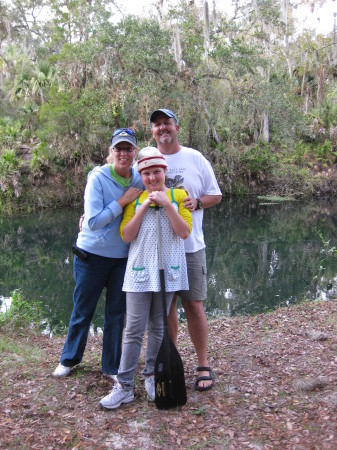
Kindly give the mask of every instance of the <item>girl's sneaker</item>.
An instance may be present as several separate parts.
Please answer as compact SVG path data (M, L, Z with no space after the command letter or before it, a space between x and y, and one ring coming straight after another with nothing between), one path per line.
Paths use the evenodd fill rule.
M115 409L119 407L124 403L131 403L134 399L134 394L133 389L129 390L124 389L120 383L116 383L113 387L112 391L106 396L100 400L100 405L107 409Z

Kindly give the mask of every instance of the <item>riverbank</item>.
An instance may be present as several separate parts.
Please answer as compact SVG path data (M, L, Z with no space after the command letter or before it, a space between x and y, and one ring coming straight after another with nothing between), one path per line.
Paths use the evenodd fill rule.
M282 151L277 147L262 144L249 146L228 145L225 150L217 149L204 150L204 154L211 162L224 199L242 199L255 198L260 195L281 197L285 199L300 199L304 200L337 197L337 154L332 147L325 148L323 156L304 146L301 150L304 154L300 157L292 148ZM20 157L20 151L17 157L14 170L5 172L0 182L0 210L2 214L11 216L20 213L29 213L42 210L81 206L83 202L83 194L88 173L94 166L103 164L104 160L74 165L73 160L67 160L60 166L54 161L44 165L38 170L32 166L34 154L34 145L30 148L27 146L24 161ZM0 154L0 165L3 158Z
M195 369L195 357L185 324L180 326L179 349L185 365L188 401L181 411L160 411L146 401L144 388L138 372L134 402L115 411L104 411L98 405L99 399L109 391L112 383L100 374L101 337L90 337L83 362L66 379L56 380L51 375L62 349L64 338L50 338L29 333L10 332L4 328L0 329L1 373L0 443L2 449L54 449L59 448L86 449L265 449L337 449L337 300L326 302L309 302L265 314L218 319L210 322L209 356L212 367L216 375L216 385L213 390L202 393L194 391Z

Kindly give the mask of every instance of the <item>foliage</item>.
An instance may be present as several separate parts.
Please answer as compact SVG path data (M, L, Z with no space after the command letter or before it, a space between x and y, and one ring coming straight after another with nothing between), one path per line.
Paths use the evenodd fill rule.
M19 330L28 328L34 331L40 332L45 327L42 323L43 319L43 307L41 302L33 300L26 300L20 290L15 290L12 294L12 301L9 309L4 312L0 312L0 329L4 328L13 332L18 332Z
M0 175L1 177L5 176L9 173L11 173L16 169L18 165L18 161L16 158L14 150L5 150L2 154L0 160Z
M44 142L40 142L34 149L32 157L30 164L30 168L33 175L35 174L39 174L43 168L45 166L49 164L50 158L48 146Z
M246 150L241 159L241 163L245 171L247 171L252 178L259 178L262 174L267 175L271 171L273 166L275 165L276 159L275 155L272 154L270 150L270 146L266 144L261 143Z
M179 140L184 145L200 149L216 166L218 177L231 195L251 192L253 181L280 184L278 174L284 171L297 177L299 171L287 165L311 169L318 164L320 170L335 164L337 142L336 87L333 51L330 36L322 37L298 30L292 14L293 5L288 4L289 13L286 19L280 14L279 1L237 2L234 20L216 11L206 20L202 8L185 0L181 0L165 11L157 3L157 13L145 18L125 15L119 20L113 16L120 11L114 2L77 0L63 5L53 0L20 1L2 5L2 43L0 59L4 82L1 87L3 100L0 112L0 141L2 149L17 149L21 144L35 148L26 178L47 172L42 169L46 163L55 174L60 167L83 172L87 166L104 162L112 128L129 125L136 131L140 145L147 145L151 139L148 121L150 112L157 107L169 107L178 114L180 126ZM232 151L217 158L213 154L226 148L237 149L238 157ZM260 142L270 146L270 154L260 147ZM39 15L41 8L47 10L50 14ZM315 186L307 192L318 192Z
M319 142L306 142L301 140L295 144L293 151L288 151L290 150L284 152L284 161L304 167L311 167L315 164L320 163L324 163L330 165L332 162L331 156L335 156L334 155L332 144L330 140L325 140L323 143Z
M307 160L307 156L311 153L311 145L310 143L306 143L301 140L295 144L293 152L290 152L289 157L290 162L292 162L299 165L299 166L303 166L306 160Z
M21 137L21 129L22 125L20 121L13 119L9 117L0 117L0 153L2 153L4 148L9 147L13 148L13 147L18 141Z
M39 138L52 149L52 155L58 163L66 164L73 164L78 161L86 162L93 160L102 160L103 156L106 154L111 131L109 125L113 121L116 114L116 107L113 103L108 101L107 94L104 90L92 90L88 89L81 92L74 89L65 92L52 90L50 94L50 99L49 103L42 106L39 117L40 123Z
M0 156L0 210L2 209L1 206L4 198L10 199L14 194L17 198L21 193L21 191L18 180L19 178L18 165L19 163L14 151L15 150L6 150L6 148Z
M316 156L318 161L323 161L323 162L328 160L332 150L332 145L330 141L326 140L325 140L323 144L318 146L316 146L315 152L315 156Z
M274 192L276 192L280 195L289 195L298 197L309 198L315 195L316 189L319 182L318 178L315 178L314 176L308 168L303 168L293 165L286 164L283 162L279 162L276 166L272 167L272 173Z

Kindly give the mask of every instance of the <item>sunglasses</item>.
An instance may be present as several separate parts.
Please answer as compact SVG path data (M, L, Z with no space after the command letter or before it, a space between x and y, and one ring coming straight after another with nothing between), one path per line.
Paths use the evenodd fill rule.
M116 130L115 130L112 136L112 138L124 132L136 138L135 132L130 129L126 128L121 128Z

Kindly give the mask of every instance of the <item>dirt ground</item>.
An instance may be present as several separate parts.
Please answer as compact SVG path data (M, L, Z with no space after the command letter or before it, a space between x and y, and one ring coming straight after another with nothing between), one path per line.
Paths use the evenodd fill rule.
M64 339L38 336L28 333L16 334L0 329L0 348L1 352L0 371L0 448L5 449L247 449L330 449L337 450L337 301L335 301L307 303L251 317L222 318L209 322L209 350L210 362L216 376L216 386L210 391L201 393L194 390L196 358L185 325L180 325L179 350L185 365L188 401L181 410L158 411L154 404L147 402L143 382L138 371L136 380L135 401L114 411L107 411L99 408L99 400L110 391L112 382L100 373L101 337L90 337L83 361L66 379L57 380L50 375L58 362Z

